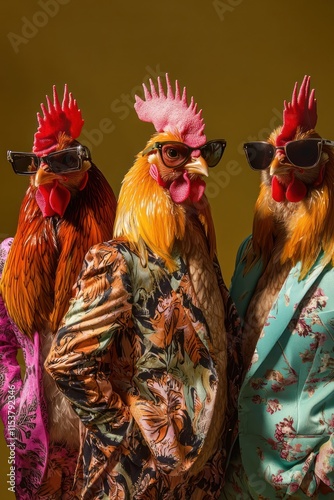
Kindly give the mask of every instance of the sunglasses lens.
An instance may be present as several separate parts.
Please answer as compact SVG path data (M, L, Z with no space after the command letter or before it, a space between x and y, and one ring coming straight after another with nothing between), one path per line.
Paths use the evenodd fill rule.
M23 155L16 153L12 153L12 159L10 160L13 166L14 170L18 174L32 174L36 173L38 166L38 161L36 155L23 154Z
M51 154L48 159L48 163L54 173L59 173L79 170L81 166L81 162L76 150L66 150Z
M299 140L290 142L286 144L286 154L289 161L296 166L305 168L312 167L317 164L320 158L321 148L319 148L319 144L321 144L321 141L304 139L306 140Z
M190 151L186 144L178 143L164 143L161 148L161 153L163 162L167 167L176 168L182 165L187 161L190 156Z
M201 149L201 154L203 158L206 162L209 168L210 167L215 167L219 162L222 157L223 154L226 146L226 142L224 141L212 141L204 145Z
M275 153L275 148L271 144L264 142L255 142L251 143L244 143L244 150L248 161L252 169L257 170L263 170L269 167L274 157Z

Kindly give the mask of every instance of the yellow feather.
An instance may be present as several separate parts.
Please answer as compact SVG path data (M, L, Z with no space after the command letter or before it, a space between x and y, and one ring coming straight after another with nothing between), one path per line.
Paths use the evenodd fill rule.
M132 248L141 256L144 266L147 262L147 254L146 245L158 256L163 260L169 271L176 270L176 265L173 254L176 244L181 251L186 241L186 232L189 215L186 205L174 203L167 189L162 188L149 172L150 166L146 156L138 154L134 165L124 177L119 196L114 227L114 237L124 238L130 243ZM196 208L191 207L192 212L199 217L207 237L212 257L216 249L215 244L215 233L209 205L204 195L201 201ZM157 140L180 140L176 135L168 134L161 134L154 137L149 141L148 146Z

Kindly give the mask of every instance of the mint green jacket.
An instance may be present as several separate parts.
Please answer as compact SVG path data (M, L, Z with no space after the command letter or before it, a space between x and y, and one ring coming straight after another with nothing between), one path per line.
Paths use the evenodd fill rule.
M300 270L299 264L292 268L269 314L256 348L257 355L245 377L239 396L239 439L242 464L248 480L248 495L240 498L272 499L279 498L308 498L327 499L334 498L334 427L334 269L330 266L322 267L320 257L304 280L298 281ZM231 288L231 295L242 321L260 275L262 264L258 264L244 276L243 253L248 240L240 246Z

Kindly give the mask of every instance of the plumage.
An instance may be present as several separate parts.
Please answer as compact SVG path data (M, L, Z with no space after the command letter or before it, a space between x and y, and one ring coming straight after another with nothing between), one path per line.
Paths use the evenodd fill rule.
M305 182L307 189L307 196L299 203L286 202L278 203L273 200L271 190L271 183L273 175L280 176L289 176L288 172L296 169L288 166L284 166L275 158L270 171L263 171L259 195L255 208L253 227L253 247L257 258L261 256L266 261L271 257L274 245L281 245L280 260L283 263L289 260L294 266L298 261L302 261L301 279L307 274L317 258L322 248L324 252L323 263L334 262L334 199L333 195L334 177L334 157L333 148L324 145L320 163L313 170L296 171L295 176ZM294 140L320 136L312 130L303 133L297 132ZM268 141L274 144L276 139L280 132L280 128L272 133ZM318 186L316 182L321 174L322 170L324 171L322 180Z
M174 203L167 189L163 189L150 174L150 164L147 158L139 153L133 166L125 176L123 182L118 201L114 233L116 237L125 237L145 260L145 244L165 261L167 268L175 270L175 264L173 260L173 249L176 244L181 251L186 249L187 245L192 245L187 236L187 223L192 215L199 221L207 239L208 250L211 260L216 252L215 232L210 207L205 195L195 207L190 204L178 204ZM171 181L180 176L180 172L166 168L159 162L160 175L164 182ZM156 135L147 143L148 147L156 141L180 141L180 136L176 134L165 133Z
M209 346L216 362L220 380L215 419L212 423L204 448L193 469L193 473L199 472L213 453L219 440L226 404L227 393L225 384L226 378L226 343L224 305L218 285L213 263L216 252L215 232L209 204L205 194L196 205L189 202L182 204L175 203L167 189L163 189L150 174L150 160L139 154L133 166L125 176L118 200L114 234L128 241L146 265L147 261L147 247L162 258L168 270L173 271L178 267L174 256L182 255L188 267L192 286L195 292L197 306L202 310L210 329L212 345ZM167 169L154 154L161 179L165 182L170 182L183 173ZM162 141L180 141L180 134L167 133L155 135L148 143L145 149L155 142Z
M249 164L254 169L262 170L260 192L256 203L252 234L242 244L238 252L235 271L232 278L231 293L241 319L243 334L242 346L244 365L244 377L239 394L238 427L239 435L230 464L222 498L232 500L237 492L243 498L326 498L334 494L334 470L330 460L333 455L333 429L325 423L333 417L332 369L326 368L333 364L334 268L334 142L321 137L315 130L317 116L315 94L309 89L310 78L305 76L298 93L296 82L290 103L284 102L283 125L272 132L267 142L245 143L245 150Z
M292 165L283 150L278 149L269 167L262 171L260 190L255 206L252 237L244 256L245 264L245 274L249 272L255 264L261 261L264 271L258 283L248 309L247 323L244 334L244 347L249 361L268 314L291 268L300 262L301 266L298 279L303 281L322 252L321 262L324 266L329 263L334 264L334 199L333 195L334 177L334 150L324 143L319 161L313 168L303 168ZM294 88L291 103L284 103L284 123L270 134L267 142L275 146L283 146L288 142L321 137L314 128L317 118L314 92L309 90L309 77L305 77L297 96L297 83ZM302 199L295 201L293 197L289 199L288 189L294 189L297 182L304 186ZM277 188L282 190L282 201L276 201Z
M74 194L63 218L56 217L43 218L35 197L36 186L30 186L23 200L19 216L17 231L1 278L1 293L5 301L8 312L21 331L30 336L36 331L44 330L48 324L51 331L55 332L68 306L68 302L72 293L72 287L80 271L85 253L94 243L110 239L115 212L115 198L106 180L96 166L92 165L88 172L89 178L85 190Z
M43 366L53 338L66 311L73 292L73 287L82 267L84 256L92 245L111 239L116 208L116 201L113 191L103 174L91 160L90 155L82 160L78 170L71 170L73 158L70 148L78 148L80 144L77 139L83 124L81 113L74 99L65 86L63 102L61 106L54 87L54 103L47 98L48 107L42 106L43 117L38 114L39 127L35 135L33 151L40 160L39 168L30 177L30 183L21 205L15 237L3 243L5 259L0 282L1 304L12 326L0 325L0 333L3 337L0 347L0 356L8 343L8 350L21 347L26 361L26 379L18 382L21 388L17 393L17 416L19 413L20 398L33 399L41 409L42 417L34 415L34 431L29 439L27 434L18 448L27 452L20 452L16 458L17 466L17 495L30 495L33 499L45 473L44 482L38 494L50 494L54 478L51 470L59 468L61 476L57 495L62 494L62 483L68 483L66 477L76 465L80 438L80 421ZM38 440L45 450L40 462L40 481L29 484L21 475L27 467L29 454L34 455ZM55 172L47 162L53 156L46 156L63 150L65 154L56 161ZM4 365L6 384L11 384L8 373L8 367ZM69 454L71 465L64 460L65 445ZM32 361L27 351L36 353Z
M93 247L86 256L84 266L76 285L76 294L53 343L45 365L87 428L86 450L82 458L86 483L82 498L113 497L113 489L104 478L113 477L119 489L118 495L128 499L166 499L171 497L185 500L189 498L218 498L224 474L227 433L236 403L236 394L229 395L230 380L236 383L237 377L228 375L227 331L236 333L232 309L228 309L228 295L221 276L216 254L215 230L209 204L204 192L203 176L208 175L208 166L200 150L206 143L201 115L192 99L189 107L177 84L175 95L167 78L167 96L159 80L157 91L151 81L151 91L144 87L146 102L137 98L135 106L140 118L153 123L157 131L138 155L123 181L118 199L113 240Z

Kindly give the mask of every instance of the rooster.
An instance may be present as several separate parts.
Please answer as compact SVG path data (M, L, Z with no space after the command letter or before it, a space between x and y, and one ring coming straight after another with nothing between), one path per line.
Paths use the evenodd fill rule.
M177 81L174 90L166 74L167 94L158 78L158 89L151 80L149 89L144 85L144 99L136 96L135 110L141 120L153 123L156 133L148 142L123 180L118 201L113 240L95 247L88 253L77 286L77 292L54 341L45 365L59 387L69 399L87 429L83 455L84 475L87 479L83 498L165 499L218 498L224 475L225 445L230 426L227 422L236 403L237 370L227 373L228 357L227 336L237 331L237 319L222 279L216 257L215 232L203 178L220 160L225 148L225 140L206 141L203 120L192 97L189 105L185 88L182 93ZM227 391L232 379L233 391Z
M32 153L8 152L8 158L17 174L27 174L30 178L30 185L21 204L16 236L1 243L1 296L0 355L3 380L0 393L1 413L5 427L5 437L9 443L15 437L16 493L20 499L45 498L52 494L60 494L71 487L71 476L76 460L79 441L79 420L68 403L59 392L50 376L42 368L53 337L66 310L72 293L72 288L81 268L84 255L92 245L111 238L116 208L115 196L105 177L92 161L89 150L77 141L84 123L80 110L65 84L63 100L60 104L55 86L53 90L53 104L47 96L47 106L41 105L43 114L37 113L38 129L35 135ZM12 429L8 429L6 393L10 387L15 388L15 436ZM20 347L24 353L26 377L22 383L16 354ZM63 467L64 475L59 471Z
M283 125L272 132L267 142L253 142L243 145L251 168L262 171L262 181L255 209L252 236L246 240L240 249L232 282L231 293L243 323L243 349L246 372L239 399L239 444L236 448L222 498L234 498L237 492L248 498L282 498L294 494L299 498L322 498L323 493L333 495L334 481L332 458L334 451L331 421L333 417L334 311L334 166L333 141L322 138L316 131L317 107L314 90L310 91L310 76L305 76L299 90L296 82L290 102L284 102Z

